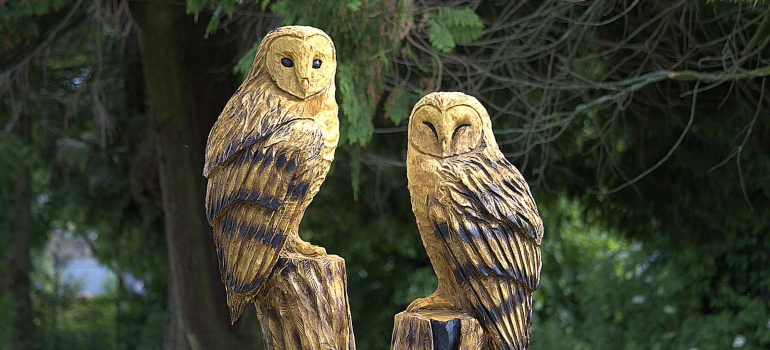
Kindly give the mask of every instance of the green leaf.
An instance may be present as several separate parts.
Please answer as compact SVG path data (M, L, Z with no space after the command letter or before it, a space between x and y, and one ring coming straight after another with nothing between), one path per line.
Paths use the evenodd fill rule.
M428 21L428 38L431 45L440 51L446 53L451 52L455 48L456 44L450 32L443 23L435 18L430 18Z
M370 140L374 130L372 119L374 112L365 97L361 98L358 87L362 85L359 78L364 76L361 68L348 64L338 64L337 79L339 90L339 95L341 99L341 108L344 116L343 123L348 122L344 129L347 133L340 135L350 144L364 145Z
M431 44L440 51L446 53L452 51L457 44L464 44L472 42L478 39L483 33L483 24L477 14L470 8L455 9L455 8L444 7L439 9L434 13L429 15L427 22L428 24L428 38Z
M363 3L359 0L352 0L347 3L347 8L352 11L357 11L361 8L362 4Z
M409 96L403 88L395 88L390 94L384 108L384 110L387 116L395 125L399 125L409 117L413 103Z
M256 41L253 45L237 62L233 68L233 72L240 75L244 79L250 71L254 61L260 42L261 41Z
M447 29L451 32L452 36L456 43L463 44L472 42L479 38L482 34L483 24L477 14L470 8L459 9L449 8L440 8L438 12L439 16L442 22L446 23Z
M222 11L222 7L221 5L216 7L208 24L207 25L204 35L205 38L208 38L211 34L215 33L218 27L220 20L220 16Z

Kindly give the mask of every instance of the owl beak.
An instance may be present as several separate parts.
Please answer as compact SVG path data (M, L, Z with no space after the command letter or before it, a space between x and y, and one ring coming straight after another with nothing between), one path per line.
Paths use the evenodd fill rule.
M302 90L305 96L306 97L307 97L309 89L309 79L307 78L302 78L301 81L302 86Z
M310 77L305 66L299 65L296 69L296 75L297 81L299 86L298 87L304 98L308 98L309 85L309 81Z
M446 151L447 147L447 139L443 137L441 139L441 150L443 154Z

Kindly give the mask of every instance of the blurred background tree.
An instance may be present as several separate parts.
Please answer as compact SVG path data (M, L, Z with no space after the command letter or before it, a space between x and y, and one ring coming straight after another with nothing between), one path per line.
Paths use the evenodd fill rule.
M338 49L337 93L343 138L332 172L301 224L302 236L346 258L354 328L359 349L387 349L394 315L435 288L435 278L418 237L405 184L406 120L415 101L430 91L460 90L478 97L490 112L501 148L531 183L546 225L541 288L536 294L532 349L725 349L762 349L770 346L770 180L768 101L765 81L770 72L770 10L764 2L521 1L289 0L86 1L76 0L0 1L0 240L0 310L0 349L126 348L192 349L262 347L253 311L230 327L203 207L202 151L210 127L251 64L261 36L280 24L307 24L327 31ZM59 263L50 253L50 237L73 236L86 242L95 257L117 275L105 294L87 298L61 279ZM132 289L132 278L145 283L142 291Z

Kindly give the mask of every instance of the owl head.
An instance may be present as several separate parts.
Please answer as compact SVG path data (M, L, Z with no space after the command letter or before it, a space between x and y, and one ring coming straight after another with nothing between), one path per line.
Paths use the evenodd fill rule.
M288 26L275 29L266 35L259 47L252 70L248 77L252 77L265 70L273 82L283 91L299 99L304 100L317 94L333 84L336 70L336 53L334 45L330 37L324 31L308 26Z
M485 148L498 148L492 131L490 118L486 110L476 98L460 92L435 92L425 96L414 106L409 120L408 133L409 147L428 155L443 158L459 155Z

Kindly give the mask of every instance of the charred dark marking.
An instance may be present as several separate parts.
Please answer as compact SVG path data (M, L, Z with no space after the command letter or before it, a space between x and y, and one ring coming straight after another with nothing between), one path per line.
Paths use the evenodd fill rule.
M259 163L263 160L264 156L264 154L260 149L256 154L254 158L254 163Z
M229 218L224 218L220 225L222 232L229 237L231 235L229 235L233 230L234 222L235 221L231 218L227 217Z
M278 198L277 197L273 197L269 202L267 205L268 208L272 210L276 210L282 205L282 201Z
M286 167L286 171L290 173L293 173L295 170L297 166L297 160L296 158L292 158L288 163Z
M507 227L503 227L491 228L487 226L483 228L483 235L490 239L494 239L501 242L506 242L511 241L511 233Z
M510 302L514 304L513 305L517 306L521 304L522 300L521 299L521 295L525 292L520 288L514 287L515 289L513 293L512 294Z
M277 168L279 169L283 169L286 164L287 159L286 158L285 154L280 154L277 159L275 163Z
M441 240L446 239L449 237L450 233L447 223L440 223L432 222L433 228L434 228L434 232L438 238L443 239Z
M282 205L282 201L279 199L274 197L274 196L267 194L260 196L254 203L260 206L266 207L267 209L275 211L276 210Z
M473 277L477 275L476 271L476 267L469 263L453 269L453 273L455 277L459 284L468 285L470 281L469 280L475 278Z
M242 238L240 239L245 239L247 236L248 231L249 227L248 223L244 222L240 225L238 232L239 230L239 236Z
M259 240L260 242L265 243L265 239L264 238L265 234L265 230L264 226L261 225L255 230L254 235L251 239ZM269 241L269 240L270 239L266 240Z
M487 309L482 305L478 305L475 309L477 314L476 316L484 319L483 324L487 324L491 323L498 324L501 322L500 315Z
M406 339L410 349L417 349L419 344L419 340L415 335L416 332L407 332Z
M264 159L261 165L260 164L260 169L263 169L268 167L273 161L274 157L272 154L268 154Z
M301 181L294 184L293 185L295 186L290 186L289 195L290 199L297 200L305 197L309 187L310 183L305 181Z
M456 135L462 128L466 127L470 127L472 125L468 124L462 124L460 125L454 129L452 136L451 134L451 139L454 139Z
M260 192L255 190L251 191L244 189L241 191L244 192L242 197L240 199L244 200L251 203L255 203L259 200Z
M292 264L284 264L284 266L280 273L282 277L286 278L287 277L292 274L296 273L297 267L296 265Z
M431 319L430 322L432 332L433 348L435 350L459 350L461 330L461 324L459 319L451 319L445 322L442 322L437 320Z
M470 237L471 239L480 240L484 240L485 238L481 231L480 232L479 227L474 224L472 224L466 227L463 227L462 231L468 233L462 236Z
M270 242L271 247L276 249L280 249L282 245L284 233L283 232L279 230L273 234L273 238Z
M424 120L423 124L430 128L430 129L434 135L437 140L438 138L438 136L437 131L435 127L432 123L425 121Z
M240 167L247 163L248 162L252 159L253 159L254 154L252 149L248 149L243 152L235 159L234 164L235 166Z
M248 293L257 290L260 285L264 280L264 277L258 277L249 284L236 283L236 285L229 284L231 290L237 293Z
M479 263L476 267L477 272L478 270L478 275L485 276L483 277L488 277L492 275L491 271L488 266L482 263Z

